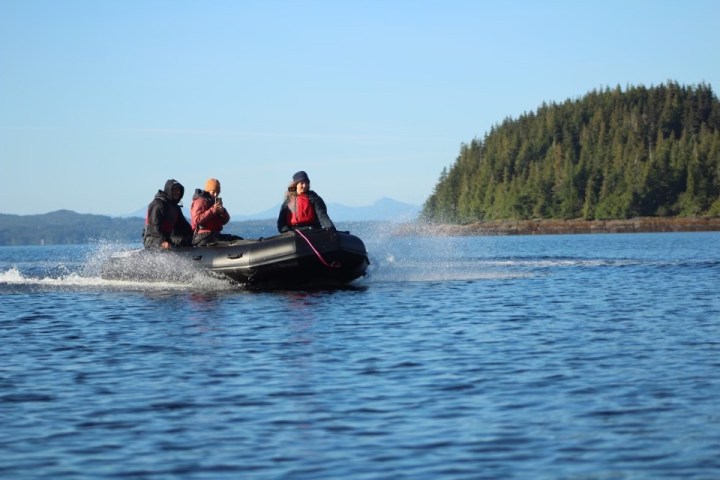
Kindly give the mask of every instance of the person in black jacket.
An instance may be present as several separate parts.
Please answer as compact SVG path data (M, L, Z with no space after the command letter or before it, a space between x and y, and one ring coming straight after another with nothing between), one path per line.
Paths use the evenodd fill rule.
M169 249L175 246L190 246L192 238L192 228L182 213L180 201L184 194L184 187L174 179L168 179L163 190L159 190L149 205L145 222L144 239L144 248L156 248Z
M329 228L336 228L328 215L325 203L319 195L310 189L310 181L306 171L299 171L294 174L286 192L284 201L280 209L277 226L279 232L285 232L300 227Z

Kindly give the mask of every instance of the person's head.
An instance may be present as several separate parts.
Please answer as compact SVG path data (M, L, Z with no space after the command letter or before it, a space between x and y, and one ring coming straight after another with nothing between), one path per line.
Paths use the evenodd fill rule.
M219 197L221 189L220 183L216 178L211 178L206 181L204 189L214 198Z
M173 179L170 179L166 182L164 191L167 197L174 202L177 203L181 200L184 194L184 187L180 183Z
M293 175L292 180L289 187L289 192L298 194L305 193L310 190L310 179L305 171L298 171Z

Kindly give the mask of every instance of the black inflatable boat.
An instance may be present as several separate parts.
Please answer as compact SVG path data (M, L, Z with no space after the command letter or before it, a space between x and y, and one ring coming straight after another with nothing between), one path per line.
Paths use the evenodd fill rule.
M103 266L101 274L103 279L157 281L180 281L187 280L201 271L225 276L250 289L283 288L320 288L346 285L365 275L369 263L368 254L362 240L348 232L342 232L331 229L310 229L293 231L265 238L224 242L204 247L175 248L170 251L162 251L141 249L115 253Z

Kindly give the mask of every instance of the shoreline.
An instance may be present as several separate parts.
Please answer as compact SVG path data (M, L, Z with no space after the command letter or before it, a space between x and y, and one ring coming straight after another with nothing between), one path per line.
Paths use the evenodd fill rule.
M583 220L579 219L563 220L504 220L477 222L463 225L441 224L406 224L398 227L395 233L437 236L545 235L560 234L636 233L685 232L720 231L720 217L640 217L631 219L617 220Z

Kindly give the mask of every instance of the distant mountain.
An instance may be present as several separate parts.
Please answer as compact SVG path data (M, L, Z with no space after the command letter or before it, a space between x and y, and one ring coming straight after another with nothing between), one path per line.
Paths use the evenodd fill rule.
M368 206L353 207L331 202L327 205L330 218L335 222L362 221L408 222L416 219L422 207L401 202L388 198L382 198ZM235 214L231 211L232 221L263 220L276 220L279 211L280 205L254 214L246 215ZM130 217L139 217L144 218L146 214L146 207L126 215ZM189 219L188 206L184 206L183 211Z
M328 205L328 209L331 219L339 221L368 221L409 222L414 220L420 215L421 207L414 205L401 202L388 198L381 198L369 206L353 207L333 203Z
M67 210L60 210L40 215L22 215L0 214L0 245L83 244L99 240L107 240L117 242L140 243L144 225L145 209L141 209L125 217L115 217L91 214L82 214ZM339 204L328 204L328 210L331 218L339 228L348 228L348 223L379 222L391 222L395 223L410 222L416 219L420 211L420 207L400 202L387 198L382 198L370 206L360 207L350 207ZM233 215L231 222L226 227L226 231L239 233L248 239L276 234L275 222L280 205L253 215ZM186 218L189 213L185 210Z

